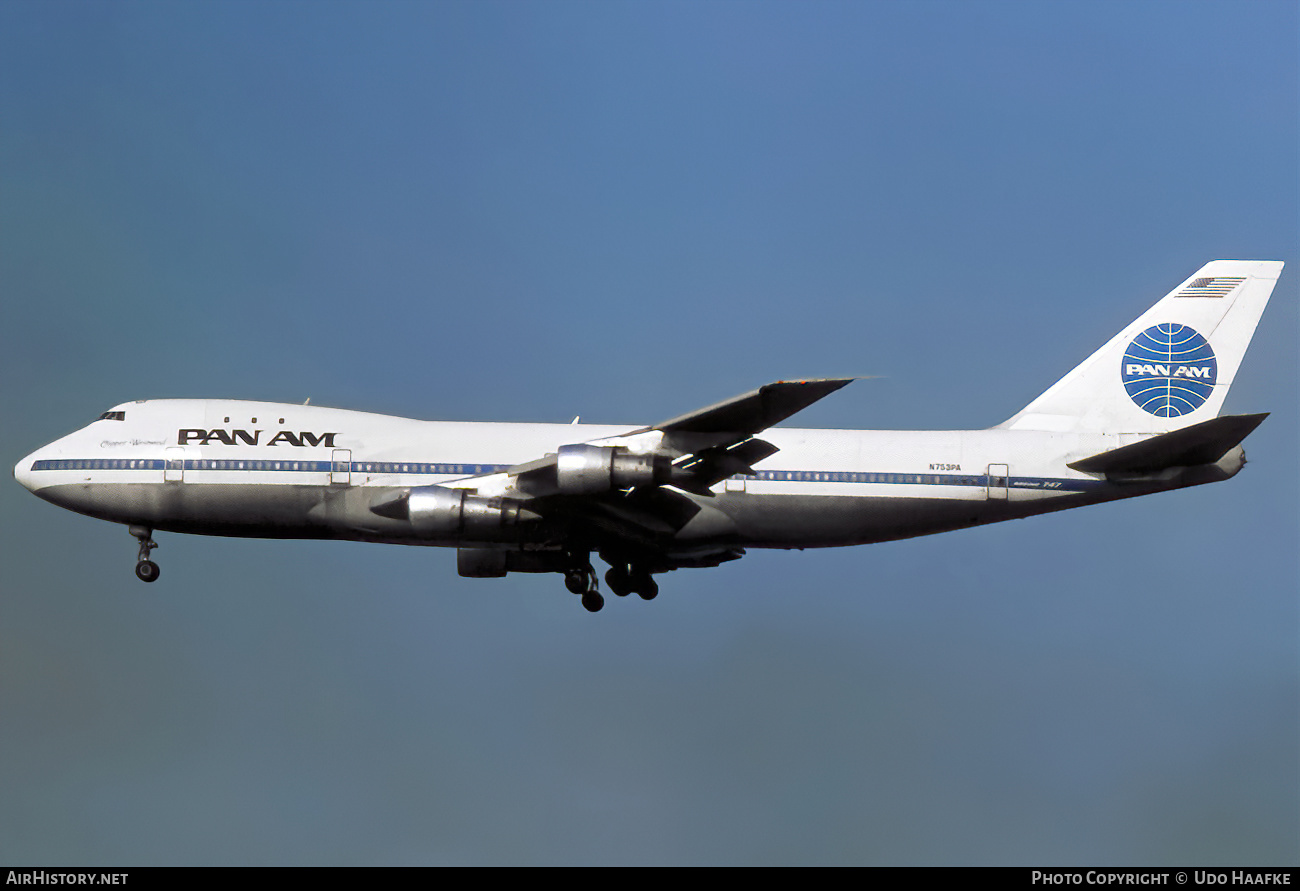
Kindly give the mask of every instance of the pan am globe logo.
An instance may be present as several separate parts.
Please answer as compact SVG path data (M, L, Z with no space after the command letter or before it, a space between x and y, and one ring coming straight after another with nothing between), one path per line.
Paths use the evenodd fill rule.
M1178 417L1193 411L1203 405L1213 391L1217 377L1217 361L1207 339L1190 327L1176 323L1163 323L1147 329L1136 336L1127 349L1122 360L1122 382L1131 399L1142 409L1159 417Z

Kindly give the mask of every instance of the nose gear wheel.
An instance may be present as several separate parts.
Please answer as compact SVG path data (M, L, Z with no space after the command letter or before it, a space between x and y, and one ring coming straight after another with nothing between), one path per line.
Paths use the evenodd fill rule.
M132 526L128 528L131 535L137 538L139 542L139 548L135 573L140 580L147 583L156 581L160 573L158 565L150 560L150 552L158 546L151 536L152 530L146 527Z

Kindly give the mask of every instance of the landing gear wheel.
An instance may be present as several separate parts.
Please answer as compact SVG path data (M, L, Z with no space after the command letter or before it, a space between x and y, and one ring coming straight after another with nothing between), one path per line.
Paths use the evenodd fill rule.
M571 551L569 555L569 566L564 571L566 589L581 597L584 608L591 612L599 611L604 606L604 599L599 592L597 576L594 568L589 561L589 554L579 551Z
M635 590L639 597L646 601L652 600L658 595L659 591L657 584L649 572L643 573L636 573L632 575L630 583L633 590Z
M570 593L578 595L584 595L590 587L587 573L583 570L576 570L570 570L565 572L565 584Z
M160 573L159 567L149 559L150 552L158 546L151 537L152 529L141 526L129 526L129 533L139 541L139 548L135 573L142 582L150 583L156 580Z
M625 597L633 591L630 575L626 567L615 565L605 575L606 582L610 589L616 596Z

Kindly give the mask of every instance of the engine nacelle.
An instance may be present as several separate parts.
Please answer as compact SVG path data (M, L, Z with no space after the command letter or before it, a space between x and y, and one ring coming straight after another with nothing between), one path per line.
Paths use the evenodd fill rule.
M565 553L554 551L530 551L484 548L458 548L457 553L457 567L459 576L473 578L493 578L502 577L511 572L541 573L550 572L563 572L570 564L570 559Z
M507 575L507 552L499 549L481 548L458 548L457 553L457 570L460 577L477 578L499 578Z
M649 454L634 454L622 448L596 446L588 444L561 445L557 451L556 471L558 488L561 493L577 495L596 494L639 486L667 482L672 472L669 456Z
M372 505L371 511L378 515L409 522L420 536L492 541L508 537L509 530L522 523L541 519L538 515L507 499L478 496L465 490L439 486L425 486L412 488L388 500Z

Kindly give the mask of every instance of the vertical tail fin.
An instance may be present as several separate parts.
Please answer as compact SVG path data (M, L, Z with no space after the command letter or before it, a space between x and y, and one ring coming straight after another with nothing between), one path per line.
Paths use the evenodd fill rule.
M1062 432L1167 432L1217 416L1284 264L1278 261L1215 260L1204 266L1001 427Z

